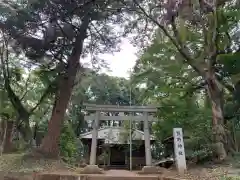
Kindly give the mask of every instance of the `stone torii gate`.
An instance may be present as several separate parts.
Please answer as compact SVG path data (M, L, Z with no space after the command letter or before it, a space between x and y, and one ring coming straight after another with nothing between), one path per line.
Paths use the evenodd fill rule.
M155 106L127 106L107 105L83 104L86 108L86 111L95 111L95 115L84 116L85 120L92 120L93 122L92 139L90 157L90 165L88 166L96 166L97 141L98 135L99 121L104 120L109 120L120 121L127 120L130 118L129 117L134 121L144 121L144 130L145 150L146 166L149 167L153 166L152 165L152 161L151 150L150 142L149 121L154 121L157 119L152 116L148 114L151 113L156 113L157 111L157 107ZM143 115L141 116L105 116L100 114L100 112L121 112L142 113Z

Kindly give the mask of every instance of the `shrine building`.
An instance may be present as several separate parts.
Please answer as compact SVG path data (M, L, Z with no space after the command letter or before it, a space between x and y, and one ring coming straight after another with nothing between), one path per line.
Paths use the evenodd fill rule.
M105 127L98 129L97 145L96 156L96 164L100 166L117 169L119 168L124 169L130 169L130 149L129 136L130 132L126 128L117 126L115 127ZM136 129L132 129L132 159L131 157L132 163L132 169L140 169L146 165L145 149L144 136L144 132ZM87 150L91 150L92 138L92 131L80 135L80 137L83 144L89 148ZM88 151L87 157L85 157L88 165L90 161L90 151ZM154 137L150 135L150 143L152 144L154 141Z

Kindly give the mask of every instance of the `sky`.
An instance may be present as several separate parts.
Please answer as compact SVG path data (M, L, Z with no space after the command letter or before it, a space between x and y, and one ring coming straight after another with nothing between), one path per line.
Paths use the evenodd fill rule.
M105 72L108 74L112 76L115 76L128 78L129 76L130 69L133 68L136 62L137 56L135 55L137 52L137 48L130 44L131 43L127 40L123 40L121 47L121 51L113 54L113 55L111 54L103 55L103 57L109 65L111 72Z
M129 73L131 69L132 68L133 68L136 62L137 56L135 55L137 52L137 48L132 45L131 44L128 39L123 39L120 48L121 48L120 52L118 52L111 54L105 54L101 55L101 58L104 59L107 64L108 64L109 70L102 69L101 71L111 76L116 76L120 77L129 78ZM83 59L83 63L89 63L89 59L85 59L84 61Z

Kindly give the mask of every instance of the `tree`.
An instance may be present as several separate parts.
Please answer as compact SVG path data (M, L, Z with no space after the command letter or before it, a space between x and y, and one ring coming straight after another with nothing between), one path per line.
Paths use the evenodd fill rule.
M116 48L116 43L118 40L119 35L111 29L113 24L119 23L125 18L123 15L123 10L117 1L72 1L71 3L63 1L46 1L34 2L27 4L15 5L18 16L6 14L5 16L7 20L3 20L0 24L1 28L8 32L21 46L25 51L26 56L34 60L44 57L49 56L54 60L60 61L59 63L53 62L54 66L59 66L58 75L58 90L55 96L55 100L51 118L49 122L47 135L45 137L41 147L41 151L53 157L57 156L59 152L58 144L60 135L60 130L72 91L74 84L77 71L81 69L79 61L80 57L90 53L95 58L92 60L96 60L95 53L110 51ZM36 38L29 33L25 32L38 32L44 28L46 28L43 34L43 38ZM17 28L13 29L13 25L17 25ZM84 44L84 40L86 40L86 44Z
M227 146L226 137L226 132L224 128L223 97L223 83L219 77L219 72L221 70L218 59L219 55L234 51L231 47L234 41L229 35L230 31L235 27L236 27L239 20L238 16L233 12L237 10L236 6L227 5L227 1L211 1L210 3L206 1L176 1L174 0L157 2L153 1L147 3L134 0L130 7L135 10L140 18L144 19L147 23L151 23L153 28L157 27L158 36L154 39L166 42L170 41L174 46L175 50L181 54L182 58L177 60L186 64L191 67L200 78L205 82L205 86L211 103L213 119L212 120L213 141L215 142L215 147L218 158L222 160L226 158L226 150Z
M141 98L142 102L149 103L153 103L160 107L157 116L159 120L153 124L153 133L156 137L156 141L155 145L157 146L153 153L159 158L170 154L163 154L162 141L172 136L172 129L175 127L182 127L185 135L189 137L190 139L185 140L186 158L198 156L202 158L199 159L204 159L206 155L211 157L211 123L211 108L205 104L205 96L204 83L195 75L194 71L182 63L175 60L176 59L182 58L178 51L177 52L171 42L153 41L151 45L145 49L144 53L139 58L136 63L132 76L133 80L135 86L143 85ZM169 149L170 152L173 149Z
M1 51L1 66L3 83L4 87L3 88L5 92L4 97L6 99L8 99L11 104L12 111L16 112L14 116L10 115L11 121L15 121L16 126L18 130L21 134L25 141L31 143L32 134L30 126L30 117L50 94L53 90L52 84L46 86L43 92L40 87L34 98L32 97L32 103L27 102L25 98L31 94L33 96L33 92L29 94L29 89L33 90L35 83L31 82L34 77L34 72L27 74L24 73L26 63L23 58L19 58L13 53L11 51L9 44L10 43L8 38L4 32L2 32ZM24 78L24 75L27 75L27 78ZM35 97L38 101L33 100ZM41 85L41 80L40 83Z

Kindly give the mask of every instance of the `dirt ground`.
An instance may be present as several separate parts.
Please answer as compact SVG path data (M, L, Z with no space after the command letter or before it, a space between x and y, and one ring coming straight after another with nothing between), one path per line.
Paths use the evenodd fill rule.
M27 158L22 154L11 154L0 157L0 180L4 175L8 174L9 177L21 177L25 180L33 180L33 172L47 172L51 173L52 172L62 174L78 174L81 172L81 168L76 168L69 165L60 161L56 161L43 159L31 158ZM223 166L205 167L197 166L188 168L188 171L184 174L186 175L180 176L184 179L189 180L216 180L227 179L223 178L230 170L234 174L240 174L240 168L234 170L229 166ZM131 172L126 170L109 170L103 172L107 176L141 176L135 171ZM164 169L162 175L170 177L180 177L177 172L173 167L172 169Z
M160 174L167 177L171 177L182 178L188 180L221 180L227 172L229 168L223 168L221 167L212 169L202 168L198 167L198 168L189 169L184 176L179 176L176 170L165 170L163 174ZM120 177L129 176L142 176L136 173L138 172L132 172L125 170L108 170L103 173L107 176L122 176ZM8 173L8 177L16 177L20 180L22 180L18 178L21 177L25 180L32 180L33 176L31 172L29 171L27 172L14 172ZM71 174L78 174L79 170L78 171L74 169L65 169L61 168L59 169L55 168L51 170L46 171L49 173L66 175ZM4 173L6 176L6 172L0 172L0 178L1 176L2 178Z
M189 170L184 174L185 175L179 176L176 170L166 170L164 174L164 175L174 177L181 177L185 179L194 180L201 180L199 179L208 180L218 180L223 178L227 173L229 169L229 167L220 167L210 168L198 167L194 167L194 168L187 169Z

